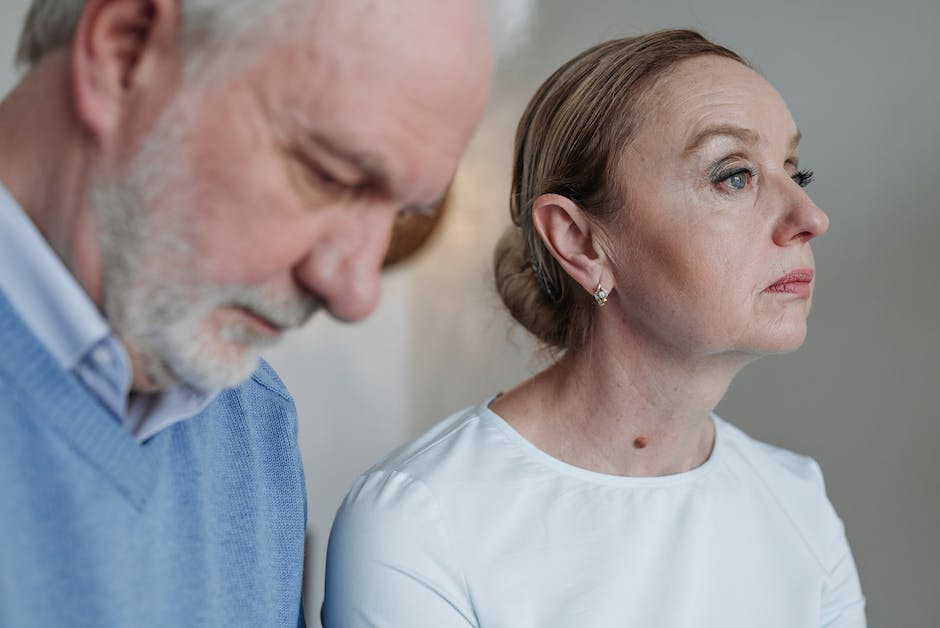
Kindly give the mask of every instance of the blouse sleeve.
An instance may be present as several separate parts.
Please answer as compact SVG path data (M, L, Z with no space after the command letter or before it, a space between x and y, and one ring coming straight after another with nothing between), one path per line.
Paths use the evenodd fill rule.
M855 563L842 523L828 499L826 498L829 513L827 529L829 538L827 556L827 574L823 587L821 605L821 628L866 628L865 601ZM822 472L814 462L814 468L820 486L825 493L825 488Z
M866 628L865 607L865 602L860 586L855 564L851 554L846 544L846 551L842 558L834 567L824 588L821 613L822 621L822 628Z
M360 478L345 499L336 516L328 544L324 602L321 615L324 628L465 628L477 626L465 583L436 500L425 484L406 475L392 471L380 471Z

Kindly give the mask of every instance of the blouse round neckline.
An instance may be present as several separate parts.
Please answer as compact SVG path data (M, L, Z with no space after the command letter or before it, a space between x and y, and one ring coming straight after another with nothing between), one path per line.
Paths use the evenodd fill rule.
M692 483L708 475L718 465L724 450L725 431L722 420L713 413L709 415L714 427L714 441L708 458L700 465L692 469L678 473L660 476L625 476L608 474L583 468L560 460L540 449L528 440L504 419L489 408L489 404L495 397L480 405L480 417L498 429L512 445L516 446L526 457L559 474L590 483L626 487L660 487Z

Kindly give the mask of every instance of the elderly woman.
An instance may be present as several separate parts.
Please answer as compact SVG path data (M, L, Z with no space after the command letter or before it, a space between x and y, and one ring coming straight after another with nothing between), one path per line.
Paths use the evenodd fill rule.
M827 231L828 219L804 191L813 174L799 168L799 132L779 94L737 54L688 31L667 31L602 44L570 60L541 86L524 114L517 132L511 204L514 225L496 248L496 285L511 314L541 341L559 350L554 364L512 390L454 415L371 469L356 482L340 510L331 535L323 616L325 628L380 627L652 627L789 628L865 626L864 599L842 525L826 496L819 467L814 460L753 440L711 412L741 368L763 354L791 351L803 343L814 282L811 240Z

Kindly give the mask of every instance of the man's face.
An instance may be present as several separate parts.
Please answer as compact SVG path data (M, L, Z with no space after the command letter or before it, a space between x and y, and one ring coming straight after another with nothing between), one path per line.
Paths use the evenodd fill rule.
M378 303L379 271L397 213L431 208L445 189L482 110L489 79L489 58L479 38L444 36L442 8L429 4L414 15L395 14L381 3L368 7L326 5L311 19L314 33L269 47L248 67L203 85L188 81L157 121L125 171L97 183L92 199L100 215L105 312L153 389L181 380L202 389L234 385L251 373L261 350L278 339L284 330L299 326L320 306L344 321L366 317Z

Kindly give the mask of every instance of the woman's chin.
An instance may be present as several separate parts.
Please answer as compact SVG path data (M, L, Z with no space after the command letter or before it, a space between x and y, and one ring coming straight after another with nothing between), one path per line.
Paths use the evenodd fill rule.
M756 341L753 347L755 353L771 355L774 354L784 354L792 352L801 347L806 339L807 331L805 320L804 322L781 328L776 329Z

